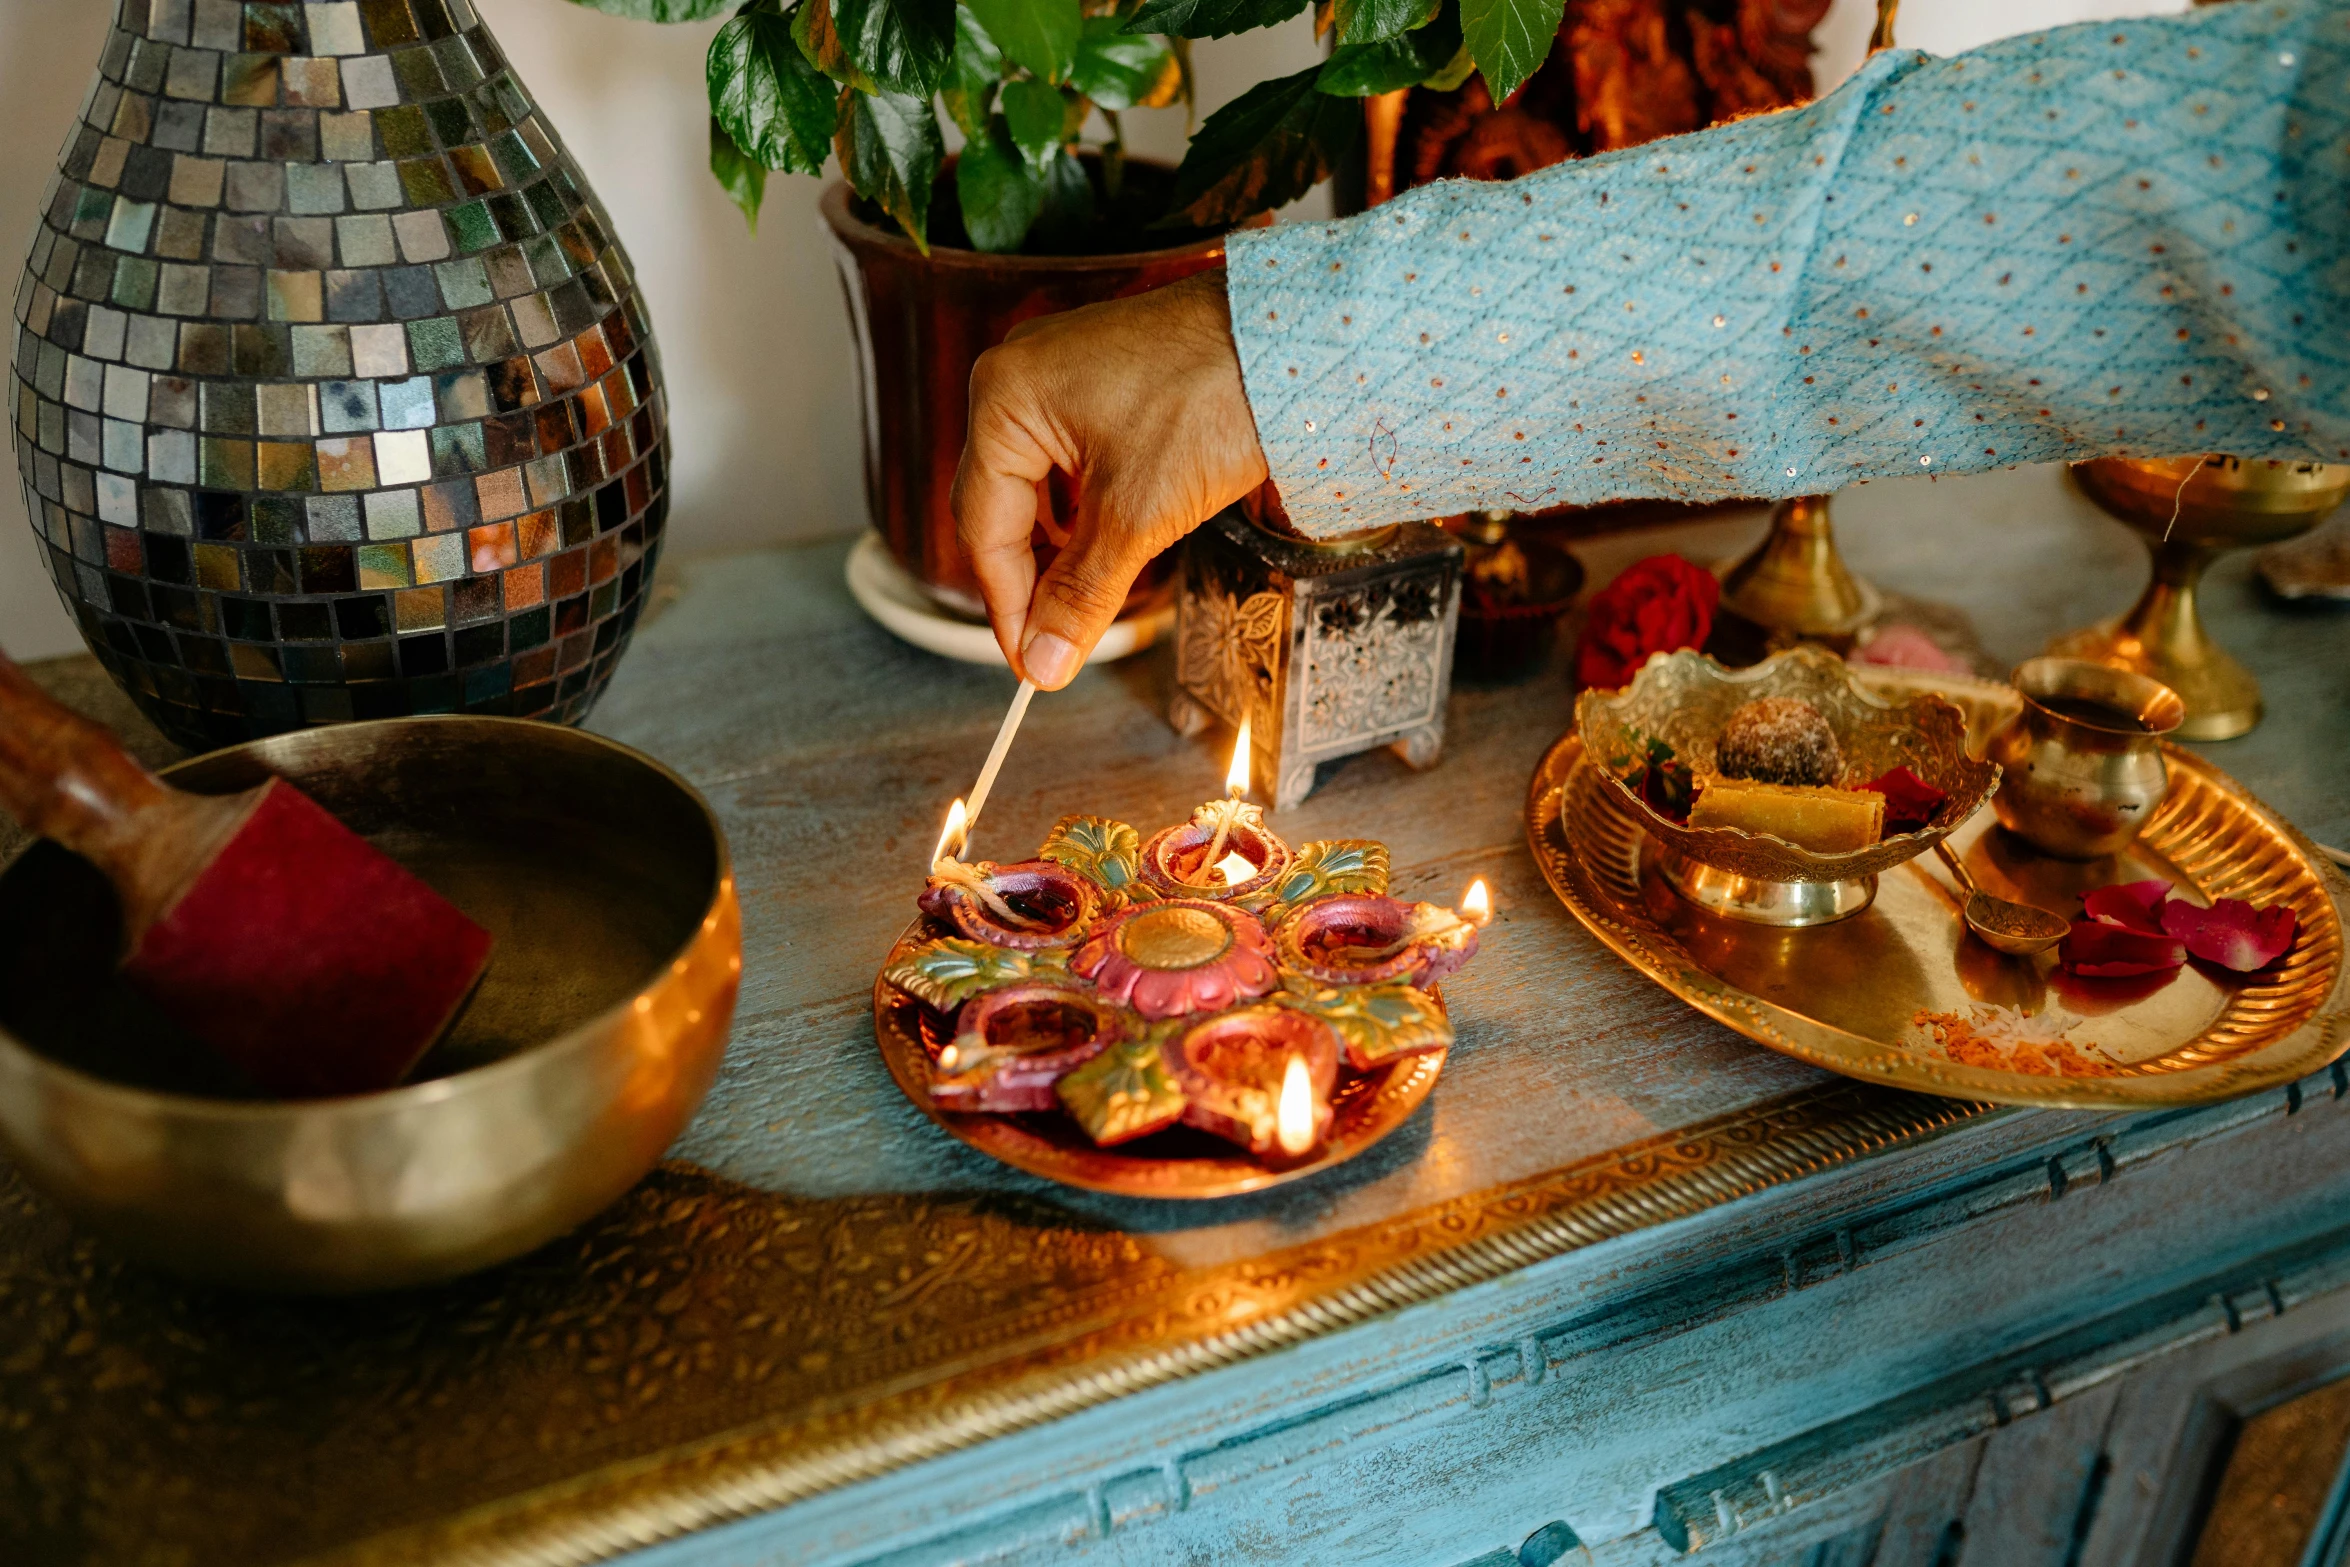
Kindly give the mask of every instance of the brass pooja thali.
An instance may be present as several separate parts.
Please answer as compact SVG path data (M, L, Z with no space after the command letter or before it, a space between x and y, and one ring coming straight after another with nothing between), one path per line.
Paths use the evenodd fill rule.
M2293 910L2299 934L2280 963L2246 976L2191 962L2156 981L2082 981L2061 968L2053 951L2031 958L2004 957L1968 934L1953 877L1928 853L1883 870L1862 912L1805 928L1781 928L1704 911L1666 881L1672 863L1638 803L1572 731L1547 752L1529 784L1529 847L1555 894L1602 942L1680 999L1770 1049L1858 1079L1959 1098L2048 1107L2138 1108L2210 1101L2283 1085L2321 1069L2350 1047L2350 994L2342 938L2350 885L2290 826L2198 755L2163 743L2171 786L2134 843L2112 859L2078 862L2043 856L1998 826L1986 805L1947 832L1947 843L1987 893L2069 914L2092 887L2159 877L2196 902L2232 898ZM1961 679L1939 686L1966 714L1970 750L2020 702L2012 688ZM1881 695L1899 698L1927 688L1917 677Z

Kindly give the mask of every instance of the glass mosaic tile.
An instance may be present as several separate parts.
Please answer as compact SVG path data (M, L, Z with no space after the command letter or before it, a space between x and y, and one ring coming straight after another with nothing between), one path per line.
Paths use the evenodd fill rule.
M466 709L577 720L593 701L633 623L667 504L655 381L631 276L578 179L467 0L122 0L96 83L62 151L12 313L21 325L2 404L50 571L102 658L148 714L183 743L202 747L304 723Z

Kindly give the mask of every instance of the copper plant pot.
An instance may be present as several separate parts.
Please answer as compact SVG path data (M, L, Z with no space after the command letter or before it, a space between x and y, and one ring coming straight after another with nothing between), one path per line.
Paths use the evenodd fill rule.
M869 517L897 561L947 607L973 616L982 612L976 581L957 543L949 499L967 428L969 378L976 359L1027 319L1141 292L1223 264L1222 235L1164 249L1094 256L998 254L934 244L927 257L901 233L860 218L846 184L834 182L822 197L821 212L832 237L856 341ZM1164 574L1150 573L1136 591L1156 591Z

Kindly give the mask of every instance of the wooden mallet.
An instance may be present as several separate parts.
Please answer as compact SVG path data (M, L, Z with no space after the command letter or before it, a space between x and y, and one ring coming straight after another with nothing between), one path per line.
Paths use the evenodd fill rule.
M62 707L0 655L0 803L31 831L80 854L108 876L121 904L125 976L161 1009L269 1094L317 1098L384 1089L400 1082L453 1021L488 965L491 935L292 786L276 778L241 794L210 797L175 790L147 773L104 729Z

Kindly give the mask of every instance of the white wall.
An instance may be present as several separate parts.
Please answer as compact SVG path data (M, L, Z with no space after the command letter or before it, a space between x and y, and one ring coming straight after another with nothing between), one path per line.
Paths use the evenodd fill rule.
M707 177L702 57L713 24L668 29L621 21L557 0L476 0L524 79L564 135L613 214L639 270L662 343L674 406L676 499L671 548L695 551L847 533L863 525L857 430L841 296L815 218L816 181L775 175L755 238ZM92 72L112 7L110 0L0 0L0 282L0 301L9 300L40 197ZM1900 42L1947 53L2013 31L2077 19L2182 9L2185 0L1908 0ZM0 486L0 646L21 659L72 651L80 645L31 546L12 470ZM1309 23L1305 17L1270 34L1205 43L1196 51L1204 111L1265 76L1300 69L1316 55ZM1822 87L1847 75L1864 50L1874 0L1839 0L1820 35ZM1179 158L1185 132L1180 111L1129 116L1136 149Z

